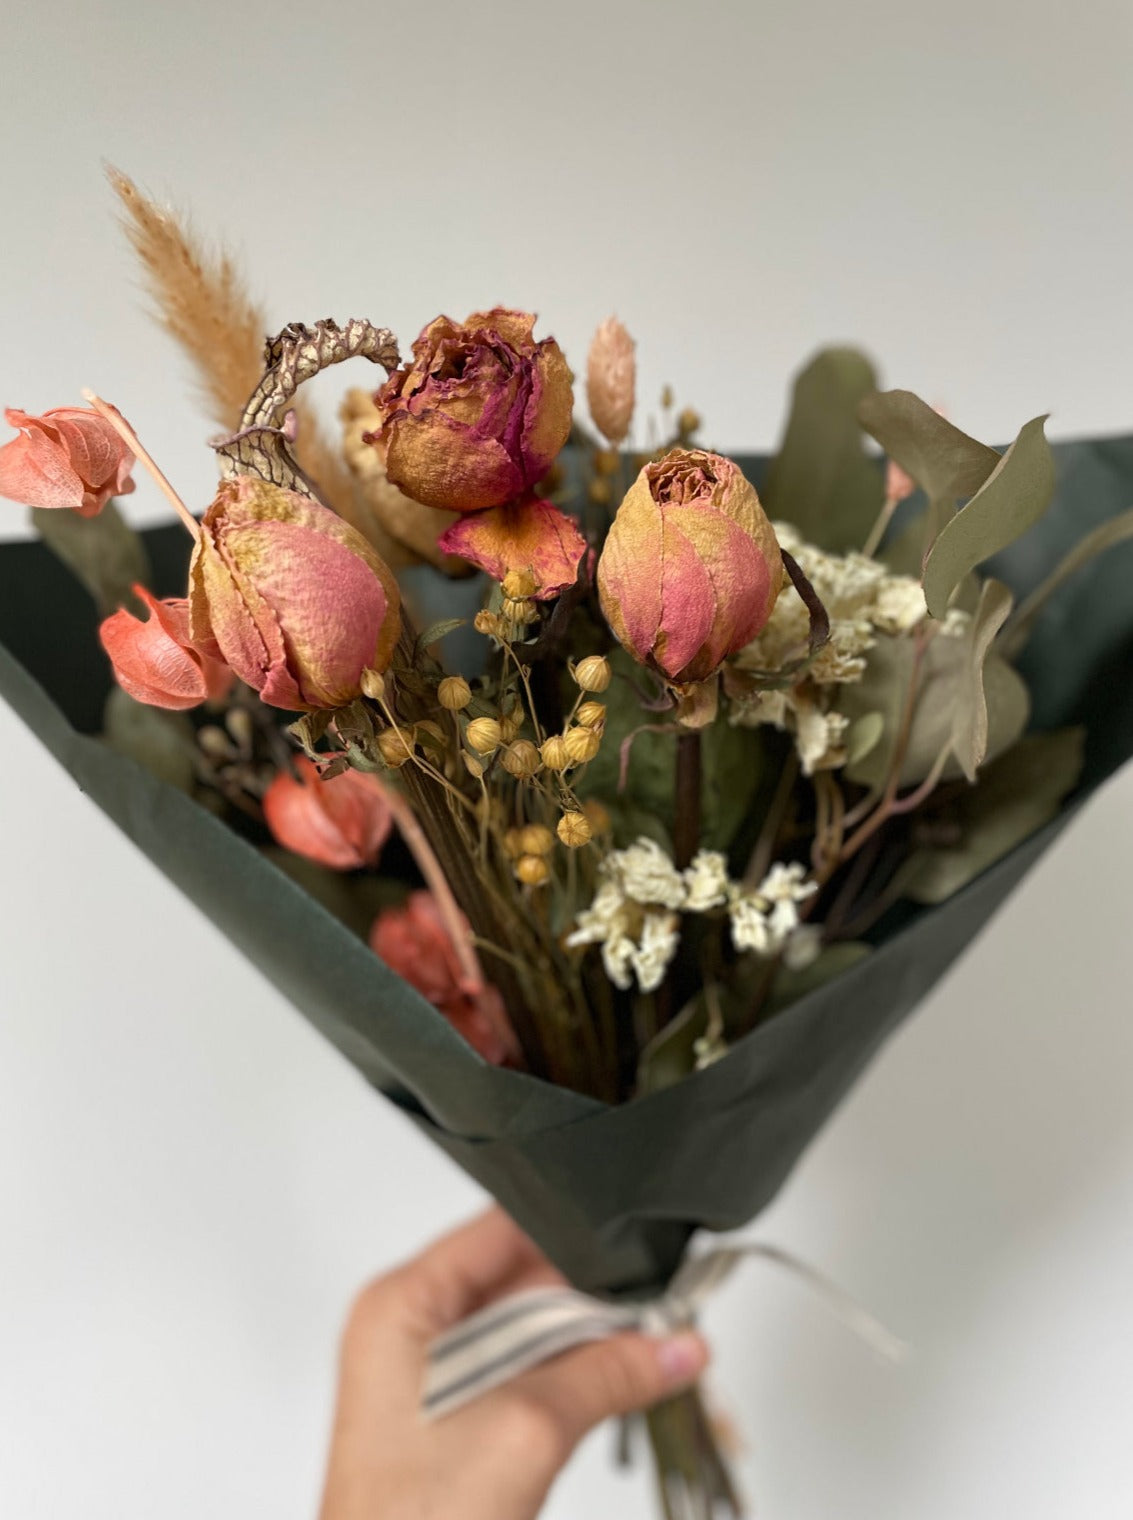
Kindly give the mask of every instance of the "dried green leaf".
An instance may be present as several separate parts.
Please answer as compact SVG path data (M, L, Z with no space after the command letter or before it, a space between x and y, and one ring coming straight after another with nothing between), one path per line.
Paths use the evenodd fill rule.
M807 541L835 553L862 547L883 505L883 478L876 460L866 456L856 410L864 397L876 390L876 375L867 357L851 348L833 348L820 351L796 377L788 422L779 452L771 467L763 495L770 515L790 521Z
M467 625L468 620L463 618L449 618L437 621L423 631L416 640L415 652L418 656L456 630Z
M961 431L909 390L894 390L867 395L858 406L858 417L865 429L923 490L931 502L974 496L1001 460L999 453Z
M1005 657L1014 659L1026 644L1036 620L1052 596L1095 557L1121 542L1133 538L1133 509L1100 524L1078 542L1053 571L1024 601L1007 624L999 646Z
M864 713L851 724L846 735L846 745L847 765L856 766L868 756L881 740L885 730L885 715L877 710Z
M924 586L927 604L932 617L943 617L953 591L971 570L1021 536L1043 516L1051 500L1055 481L1053 458L1043 432L1045 415L1028 422L979 490L939 533L925 561Z
M100 615L105 616L124 606L141 615L143 611L133 596L132 587L136 582L147 586L152 575L149 560L140 536L129 526L111 500L95 517L85 518L70 510L31 508L31 522L45 543L87 589L95 601Z
M952 726L952 748L968 780L972 781L987 752L989 736L989 719L985 681L985 666L995 637L1011 610L1013 598L1009 588L993 578L984 583L966 638L966 663L960 679Z
M139 703L115 685L108 695L104 711L104 740L112 749L136 761L161 779L186 792L192 792L195 774L196 741L193 724L184 713L169 711Z
M643 1048L639 1059L637 1077L637 1092L639 1096L674 1085L696 1068L696 1042L704 1035L708 1021L708 1010L705 996L701 991Z
M920 847L913 852L903 870L903 893L919 903L936 904L950 897L1048 822L1078 782L1084 759L1084 731L1077 728L1027 736L982 769L976 785L958 796L951 819L958 828L955 843Z

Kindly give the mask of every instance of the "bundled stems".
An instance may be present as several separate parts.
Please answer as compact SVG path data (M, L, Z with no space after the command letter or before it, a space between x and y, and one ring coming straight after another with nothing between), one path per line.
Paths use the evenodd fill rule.
M702 765L700 732L695 730L682 732L677 739L675 783L674 861L678 870L683 870L690 864L697 850L700 838Z

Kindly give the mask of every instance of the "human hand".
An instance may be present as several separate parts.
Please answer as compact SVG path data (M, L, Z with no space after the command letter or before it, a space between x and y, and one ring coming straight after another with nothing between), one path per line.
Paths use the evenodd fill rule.
M429 1343L457 1321L504 1294L563 1281L537 1249L499 1208L494 1208L362 1290L349 1317L342 1341L338 1398L321 1517L328 1520L534 1520L560 1470L583 1435L605 1418L642 1409L693 1384L708 1361L708 1348L701 1337L689 1331L661 1340L629 1332L573 1351L528 1372L435 1422L425 1421L420 1407Z

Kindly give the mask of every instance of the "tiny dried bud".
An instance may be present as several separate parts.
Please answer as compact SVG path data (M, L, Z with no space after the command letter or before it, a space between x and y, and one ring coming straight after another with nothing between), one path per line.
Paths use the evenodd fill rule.
M576 715L577 722L583 727L600 731L604 728L606 720L606 709L604 704L593 700L589 700L581 704Z
M603 478L595 477L590 480L587 487L587 492L589 500L596 505L603 506L609 505L612 499L612 491L609 481Z
M573 672L574 680L582 691L598 693L603 692L609 687L612 673L609 662L604 656L592 655L584 658L575 667Z
M493 718L482 717L474 719L468 724L465 737L470 748L481 755L490 755L499 747L502 739L500 724Z
M520 740L508 745L501 758L501 763L507 772L518 779L526 779L536 775L541 763L539 752L535 745L529 740Z
M525 626L535 621L538 616L538 611L533 601L522 599L516 599L505 595L501 601L501 615L513 624L520 626Z
M381 702L384 698L386 685L384 677L380 672L372 668L368 668L362 672L360 679L360 685L363 695L376 702Z
M527 569L522 570L512 569L505 574L501 584L504 596L512 599L523 600L532 597L539 588L534 575Z
M503 840L503 849L508 858L513 860L523 853L522 842L522 830L514 828L506 830Z
M548 854L554 849L554 836L549 828L541 824L529 824L520 831L521 854L542 856Z
M496 614L487 609L481 609L476 615L473 621L473 627L479 633L493 637L498 637L500 633L500 619Z
M541 755L544 766L551 771L563 771L570 762L564 738L560 736L550 736L541 747Z
M545 859L536 855L522 855L516 863L515 868L516 877L524 884L532 886L542 885L549 879L550 871Z
M680 433L685 436L693 434L702 426L702 420L699 414L692 408L684 408L677 418L677 426Z
M517 737L523 727L524 715L521 707L514 705L499 713L498 717L503 743L509 743Z
M569 848L574 849L581 847L590 841L592 833L591 825L583 812L571 811L566 813L559 819L556 832L561 842Z
M571 729L563 736L567 756L571 762L581 764L592 760L598 752L601 742L600 735L592 729L577 727Z
M378 735L377 744L380 755L387 765L394 768L399 768L412 758L415 734L412 730L388 728Z
M197 740L202 751L212 759L227 759L233 756L232 746L228 735L217 725L205 725L198 731Z
M471 690L467 681L461 676L448 676L441 680L437 689L438 701L443 708L450 711L460 711L468 705L471 699Z
M583 803L583 810L594 835L603 835L609 832L611 827L611 820L609 812L605 805L595 798L590 798Z

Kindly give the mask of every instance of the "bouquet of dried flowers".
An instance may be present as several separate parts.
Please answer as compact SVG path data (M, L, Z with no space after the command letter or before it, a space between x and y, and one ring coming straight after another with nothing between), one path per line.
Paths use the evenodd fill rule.
M655 417L640 419L632 338L615 318L597 328L586 363L587 426L576 418L573 376L559 347L525 312L500 307L427 325L403 361L393 334L366 321L289 326L270 342L228 263L202 256L179 221L112 176L162 317L193 358L218 422L219 489L199 520L180 500L119 411L97 397L36 416L9 409L17 436L0 450L0 494L30 505L44 543L4 550L0 687L89 790L358 1065L503 1201L580 1287L638 1294L670 1278L695 1227L736 1227L761 1208L883 1037L931 985L1080 799L1133 751L1133 613L1129 551L1101 554L1133 536L1131 444L1065 445L1061 487L1039 417L1002 453L976 441L907 391L879 391L870 363L849 349L821 352L799 375L783 444L773 463L730 460L700 445L701 419L663 394ZM667 1512L739 1507L702 1406L691 1396L649 1416ZM345 396L341 446L325 439L299 388L322 369L358 356L384 369L382 385ZM145 468L180 518L180 526L135 535L114 508ZM70 634L60 646L35 612L47 596Z

